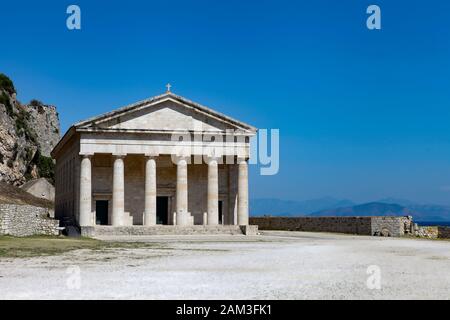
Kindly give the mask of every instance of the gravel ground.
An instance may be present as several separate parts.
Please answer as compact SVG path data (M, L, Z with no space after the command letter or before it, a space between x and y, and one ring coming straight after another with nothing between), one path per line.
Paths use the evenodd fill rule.
M256 237L234 236L167 236L107 238L102 240L147 241L155 243L154 248L117 248L101 250L75 250L56 256L25 258L0 258L0 299L7 299L450 299L450 241L437 241L417 239L384 238L301 232L280 232L272 231ZM371 275L367 273L369 266L380 273L381 289L368 289L367 278L375 279L376 273ZM372 285L378 282L369 281Z

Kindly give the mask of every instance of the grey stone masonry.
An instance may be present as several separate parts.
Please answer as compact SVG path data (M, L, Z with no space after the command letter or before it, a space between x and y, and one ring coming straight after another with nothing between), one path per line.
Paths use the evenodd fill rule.
M412 217L410 216L398 217L400 216L372 216L371 219L371 235L400 237L406 234L412 234L413 232Z
M28 205L0 204L0 235L22 236L41 235L59 235L59 221L48 217L52 214L52 210L45 208Z
M258 235L258 226L256 225L241 225L240 228L243 234L251 236Z
M439 230L437 226L418 226L418 227L415 233L416 236L421 238L436 239L438 238Z
M368 216L364 217L250 217L250 224L258 226L260 230L281 230L298 231L343 233L365 235L398 237L406 235L432 239L440 238L445 239L450 239L450 227L440 226L418 226L414 224L411 216Z
M260 230L280 230L299 231L322 232L328 232L345 233L369 235L371 234L371 221L370 217L250 217L250 224L258 226Z
M440 226L438 226L438 238L450 239L450 227Z
M193 225L189 226L167 225L143 226L133 225L135 226L122 226L118 227L108 226L103 226L81 227L81 236L91 237L105 235L192 235L190 234L197 235L203 234L210 235L219 234L242 235L242 234L249 235L257 235L258 226L219 225L214 226L204 225Z
M450 239L450 227L442 226L418 226L416 232L415 231L415 236L423 238L435 239L439 238L440 239Z
M398 237L411 232L412 217L378 217L369 216L365 217L250 217L250 225L258 225L259 229L264 230L284 230L299 231L322 232L328 232L343 233L365 235L374 235Z

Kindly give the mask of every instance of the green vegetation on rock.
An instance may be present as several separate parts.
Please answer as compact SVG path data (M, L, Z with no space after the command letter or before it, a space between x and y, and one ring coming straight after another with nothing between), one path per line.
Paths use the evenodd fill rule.
M44 104L40 101L35 99L33 99L30 101L30 105L32 106L39 107L37 106L41 106Z
M13 116L13 108L10 102L10 98L9 97L5 92L1 92L0 95L0 104L1 104L5 105L6 111L9 116Z
M39 176L48 179L50 183L54 184L54 169L55 165L53 160L51 157L47 157L42 155L39 150L37 150L32 161L31 162L27 174L26 172L27 181L31 177L30 172L30 171L35 164L37 168L39 173Z
M20 106L18 114L16 114L15 119L15 124L16 132L20 135L25 135L25 138L30 141L36 144L37 144L37 139L36 135L34 131L28 124L30 116L30 114L26 111L24 107Z
M0 163L4 165L7 182L17 184L17 185L34 178L39 177L43 177L48 179L52 184L54 181L54 162L49 156L51 149L57 142L59 138L59 121L55 108L48 108L40 101L36 99L32 99L29 104L23 105L15 97L16 90L12 81L4 74L0 72L0 118L5 121L4 126L7 130L2 131L3 134L1 143L3 155Z
M16 93L13 82L5 74L1 73L0 74L0 89L2 89L9 93L10 94Z

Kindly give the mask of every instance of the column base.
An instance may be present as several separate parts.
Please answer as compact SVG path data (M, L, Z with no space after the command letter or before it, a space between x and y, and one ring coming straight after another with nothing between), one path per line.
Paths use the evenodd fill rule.
M118 216L120 216L120 218L118 217L113 217L112 226L117 226L115 227L124 226L132 226L133 224L133 216L129 213L131 212L124 212L120 213L114 213Z
M257 235L258 233L258 225L241 225L239 226L241 230L244 235L252 236L253 235Z
M190 212L178 212L176 215L176 225L181 226L187 226L194 225L193 217Z
M144 211L143 216L143 225L148 226L155 226L156 224L156 214L146 214Z

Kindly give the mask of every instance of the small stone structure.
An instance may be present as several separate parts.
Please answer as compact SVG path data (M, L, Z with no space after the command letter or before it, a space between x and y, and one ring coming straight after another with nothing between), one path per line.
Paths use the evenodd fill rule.
M28 205L4 204L0 204L0 235L22 236L41 235L59 235L59 221L49 218L53 210L46 208L39 207Z
M412 232L412 217L373 216L375 217L368 216L366 217L250 217L250 225L258 225L260 230L282 230L299 231L322 232L328 232L343 233L365 235L373 235L399 237Z
M38 178L40 179L36 179L29 181L20 187L22 189L35 196L36 197L46 199L50 201L54 202L55 196L55 189L53 185L44 178Z
M370 216L371 230L371 235L380 236L390 236L397 237L409 234L414 234L414 225L412 221L412 216L405 216L401 217L397 216Z

